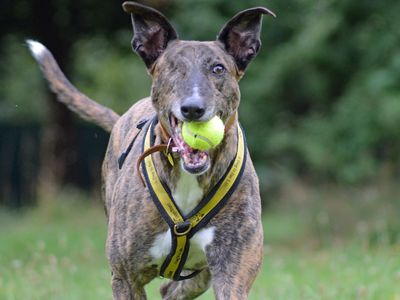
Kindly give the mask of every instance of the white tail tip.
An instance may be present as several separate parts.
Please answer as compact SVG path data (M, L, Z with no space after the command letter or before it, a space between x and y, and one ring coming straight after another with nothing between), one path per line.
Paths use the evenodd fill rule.
M32 40L26 40L26 42L29 47L31 52L36 59L39 59L44 53L47 50L45 46L39 42Z

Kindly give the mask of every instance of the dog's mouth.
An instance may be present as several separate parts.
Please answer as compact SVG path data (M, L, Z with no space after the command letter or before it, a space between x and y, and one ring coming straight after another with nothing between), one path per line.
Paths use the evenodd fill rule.
M177 146L181 159L181 165L183 169L187 172L191 174L200 175L206 172L210 165L210 160L208 151L203 151L191 148L184 140L182 136L181 130L183 122L181 121L171 114L170 118L170 122L172 133L172 138L176 148Z

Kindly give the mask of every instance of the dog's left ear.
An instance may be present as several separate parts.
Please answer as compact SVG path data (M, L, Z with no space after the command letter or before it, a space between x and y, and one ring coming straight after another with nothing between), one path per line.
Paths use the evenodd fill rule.
M217 40L223 43L227 52L233 57L240 73L243 73L250 61L255 57L259 50L261 45L260 37L262 17L264 14L268 14L276 18L275 14L266 8L262 7L257 7L242 11L233 17L222 29L217 37Z
M165 17L161 13L154 9L135 2L127 1L122 4L124 11L131 14L134 33L134 36L132 40L132 48L143 60L148 68L150 69L159 56L164 52L169 42L178 38L178 35L172 26Z

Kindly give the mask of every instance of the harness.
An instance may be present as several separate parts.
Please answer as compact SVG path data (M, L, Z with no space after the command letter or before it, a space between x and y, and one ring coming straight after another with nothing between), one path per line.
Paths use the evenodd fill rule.
M165 183L159 178L151 155L148 155L141 159L139 158L145 183L149 190L152 199L160 214L168 225L171 235L171 249L164 261L160 270L160 276L177 281L188 279L198 274L202 270L197 270L186 276L182 276L181 273L187 259L190 247L190 240L193 235L207 225L212 218L221 210L237 187L243 174L245 167L247 152L245 137L241 127L237 124L237 152L224 175L218 182L189 214L185 215L180 211L173 198L171 192ZM158 120L154 118L147 127L143 143L143 153L149 153L154 146L155 137L154 130Z

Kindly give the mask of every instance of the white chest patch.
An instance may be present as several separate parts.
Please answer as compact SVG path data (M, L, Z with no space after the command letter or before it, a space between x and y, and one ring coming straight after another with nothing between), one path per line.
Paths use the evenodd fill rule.
M203 196L203 191L200 187L197 180L196 176L182 172L176 187L173 193L173 197L177 205L183 214L187 214L199 203Z
M203 191L198 184L196 176L181 172L181 176L173 193L173 197L177 205L183 214L188 214L199 202L203 196ZM201 229L190 239L190 248L187 260L185 266L187 269L200 263L206 262L205 253L206 248L213 240L215 227L211 227L209 228ZM150 253L154 259L161 263L164 258L168 255L171 249L171 234L169 230L157 236L156 237L150 250Z

